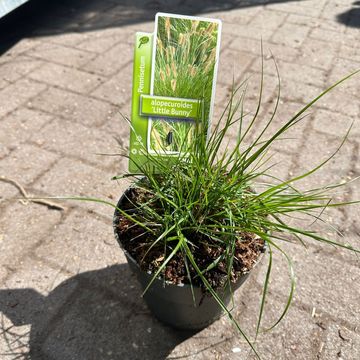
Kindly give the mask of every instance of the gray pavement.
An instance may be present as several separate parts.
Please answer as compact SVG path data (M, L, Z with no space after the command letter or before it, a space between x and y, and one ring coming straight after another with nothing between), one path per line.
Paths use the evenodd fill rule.
M247 109L254 112L260 71L260 39L264 47L265 92L261 118L266 119L271 112L276 92L277 78L270 50L277 60L281 77L281 105L275 121L277 127L325 88L349 72L360 68L360 3L346 0L258 1L178 1L77 0L57 2L32 1L22 10L0 21L0 157L0 175L18 181L29 194L41 196L72 195L87 195L115 201L128 184L110 182L111 176L126 170L127 162L117 157L103 157L95 154L118 152L118 141L126 147L129 130L122 121L119 113L130 115L133 40L135 31L151 31L156 10L221 18L224 23L214 122L226 102L234 75L236 82L251 74ZM9 183L0 182L0 359L98 360L103 359L253 359L244 342L224 317L199 333L182 333L166 327L153 318L140 297L140 291L113 236L111 227L112 209L100 205L66 202L64 211L18 200L19 190ZM358 258L352 253L310 242L308 249L297 246L284 246L292 256L297 276L295 301L286 318L271 332L260 336L257 346L264 359L360 359L360 271ZM273 152L279 164L273 174L286 178L314 166L335 150L352 122L353 126L349 139L335 158L316 175L304 181L304 187L347 180L360 174L360 133L360 76L350 80L324 98L293 131L292 139L276 144ZM236 296L235 316L249 333L253 335L260 301L260 292L266 266L265 260ZM286 263L277 253L264 324L269 326L282 311L289 287ZM360 248L360 206L328 211L329 221L341 230L343 237L333 234L333 238ZM359 183L353 183L335 196L341 200L360 199ZM300 220L303 226L319 227Z

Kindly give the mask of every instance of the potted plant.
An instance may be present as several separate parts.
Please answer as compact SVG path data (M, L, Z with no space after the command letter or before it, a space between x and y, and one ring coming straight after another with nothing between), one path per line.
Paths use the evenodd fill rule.
M189 143L186 135L183 146L187 149L168 158L142 149L147 162L138 164L139 174L130 173L114 176L114 180L133 178L132 184L121 196L116 205L100 199L72 197L67 199L99 202L112 206L115 210L113 224L116 239L124 251L130 267L137 275L143 289L143 295L150 309L162 321L177 328L199 329L208 325L225 313L259 358L253 343L232 315L232 299L234 291L245 281L251 271L266 253L268 264L260 304L256 335L259 333L267 294L272 265L273 249L278 250L288 262L290 277L290 292L283 311L273 327L281 321L289 309L294 294L295 276L290 257L282 247L282 243L295 241L306 246L306 239L347 249L359 253L359 249L335 241L300 226L289 225L285 217L300 214L313 219L320 219L327 208L345 206L359 202L335 202L331 196L331 191L347 184L341 183L304 190L297 189L297 182L313 174L328 163L338 152L348 137L349 129L336 151L325 160L306 172L286 180L277 179L268 172L272 167L267 156L268 149L285 134L291 133L291 129L305 116L307 110L331 90L360 71L360 69L337 82L307 104L276 130L268 134L279 104L280 94L280 83L273 113L260 130L254 131L258 119L263 89L262 77L258 104L254 115L244 113L246 82L233 89L229 100L221 116L210 131L205 131L204 123L196 122L192 129L192 138L196 140ZM232 146L227 145L232 135L235 140Z
M334 153L313 169L287 180L276 179L268 173L270 168L266 154L270 147L302 119L308 109L328 92L356 73L355 72L336 83L306 105L274 132L267 134L279 104L280 90L275 104L273 114L255 136L253 131L258 119L262 93L262 84L257 108L253 116L243 112L246 84L242 84L233 90L229 102L212 130L208 134L198 121L194 127L192 137L197 140L186 144L187 151L181 152L171 158L150 154L144 149L144 154L148 160L146 164L139 164L140 173L115 176L114 179L134 178L134 182L121 197L117 205L111 204L115 209L113 225L116 239L125 253L131 269L137 274L144 291L143 295L149 307L160 320L179 328L203 328L225 313L258 356L254 346L232 315L230 302L234 291L244 282L249 273L267 252L268 263L257 326L259 332L267 293L272 264L272 253L275 248L285 257L289 265L291 280L290 293L283 311L276 324L285 316L293 296L295 281L290 257L282 248L282 241L289 241L289 237L302 244L308 239L345 248L355 252L359 250L324 237L308 229L287 224L286 216L298 213L314 219L321 217L326 208L344 206L350 204L332 201L331 192L345 183L300 191L296 186L298 181L313 174L333 158L346 140L348 132ZM231 147L225 145L236 127L236 140Z

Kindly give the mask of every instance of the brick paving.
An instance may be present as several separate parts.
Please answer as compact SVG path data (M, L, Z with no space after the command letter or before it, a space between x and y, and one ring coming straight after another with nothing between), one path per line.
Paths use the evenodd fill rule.
M126 147L128 132L118 113L130 114L133 39L135 31L151 31L155 14L157 10L221 18L224 24L215 114L219 114L226 100L233 77L238 81L250 74L248 109L254 111L260 68L260 40L264 45L265 95L261 114L265 119L271 112L277 84L276 72L269 51L274 54L280 70L282 89L280 108L275 123L280 124L314 96L347 73L360 68L360 5L348 0L259 1L178 1L74 0L50 5L40 1L31 2L17 13L0 21L1 32L8 31L9 43L0 42L4 53L0 57L0 175L19 181L31 195L88 195L115 201L127 185L110 182L111 176L127 168L124 160L95 154L118 152L118 141ZM198 333L182 333L166 327L153 318L139 296L140 291L112 234L111 224L112 210L104 206L67 202L64 211L52 210L44 206L17 200L19 193L12 185L0 181L0 359L49 359L53 360L124 359L252 359L244 342L224 318ZM258 348L264 359L360 359L360 271L358 258L349 252L311 243L307 250L298 246L284 246L292 256L297 274L297 289L294 303L287 317L271 332L259 337ZM317 176L304 180L304 185L341 181L360 175L360 122L359 75L337 89L314 107L307 118L293 130L295 138L275 145L274 150L280 163L274 174L285 178L310 168L335 150L351 123L353 127L348 140L337 156ZM236 295L235 316L249 333L253 333L259 306L259 296L266 266L265 261ZM271 324L282 311L289 284L285 262L275 253L276 262L264 324ZM344 236L332 235L345 243L360 247L360 206L329 211L330 221L339 227ZM343 200L360 199L359 185L354 183L337 196Z

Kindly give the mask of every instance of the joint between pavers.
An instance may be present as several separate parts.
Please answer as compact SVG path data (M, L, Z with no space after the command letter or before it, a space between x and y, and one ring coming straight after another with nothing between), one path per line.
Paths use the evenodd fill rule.
M340 256L341 253L345 254L350 253L354 256L354 258L350 258L352 257L346 255L346 264L351 266L351 267L355 268L359 266L359 262L358 258L355 258L355 255L350 249L346 249L337 247L329 247L329 246L325 248L318 245L317 246L317 242L312 241L307 243L308 247L314 250L318 253L329 259L336 259L343 263L344 259L344 258L341 254Z
M82 96L82 97L101 102L107 105L111 105L112 108L114 108L114 104L104 99L100 99L93 97L95 96L81 94L74 91L69 90L65 90L62 88L55 86L50 85L47 90L44 90L44 92L51 88L71 93L75 95ZM29 103L26 107L31 110L41 111L42 113L56 117L66 120L70 120L68 118L60 114L54 114L53 112L40 108L35 105L31 103L29 106ZM94 126L92 126L89 128L99 128L105 125L108 120L106 117L103 121ZM78 122L84 126L85 126L90 127L85 124L80 121Z
M356 333L360 335L360 328L358 328L357 324L353 324L346 320L339 318L333 316L327 312L323 310L319 311L318 317L327 322L332 322L341 325L347 329ZM310 315L314 312L314 306L310 304L305 303L297 299L292 301L291 307L304 312ZM270 296L280 303L284 302L284 298L276 292L272 291L270 286L268 290L268 302ZM256 290L262 292L263 284L260 284L257 279L252 287ZM298 294L302 294L299 291ZM295 291L296 293L296 288Z
M49 87L30 99L32 100L36 98L36 97L40 96L45 92L49 90L49 88L53 88L59 90L71 93L72 94L80 96L102 102L108 105L115 106L113 105L115 104L108 100L102 98L98 98L90 94L95 89L92 89L89 93L79 92L71 89L58 86L59 85L50 84L46 82L31 78L26 76L26 78L36 83L37 83L48 86ZM36 108L38 110L51 115L54 116L54 114L50 112L44 111L43 109L39 109L31 106L30 109L32 108ZM102 126L104 124L102 124L98 126ZM28 100L28 102L32 102L30 101Z
M40 173L28 186L34 186L37 180L38 180L52 169L56 165L58 161L63 160L61 159L66 158L70 160L74 160L84 164L88 166L95 167L101 169L105 171L113 171L115 166L111 164L109 165L105 165L97 163L97 162L86 159L79 156L73 155L60 151L52 149L43 149L37 142L30 139L25 143L40 149L44 150L52 154L59 156L59 157L51 163L49 168ZM92 154L96 157L96 152ZM92 129L84 125L82 125L87 128Z
M89 96L94 97L92 98L103 100L113 105L114 105L118 106L118 103L114 103L109 100L105 100L104 98L98 97L96 95L92 95L99 87L103 85L113 77L118 75L119 74L124 70L121 69L116 72L112 74L109 76L101 75L102 76L107 78L106 80L100 83L94 88L89 92ZM130 60L124 64L123 67L129 66L129 65L133 63L133 60ZM100 74L93 72L90 74L99 75L100 77ZM127 100L128 102L131 98L131 94L130 93L128 100Z
M30 97L23 102L21 103L13 109L9 111L0 117L0 121L10 115L14 112L16 111L20 108L28 107L28 104L32 102L32 100L36 99L36 98L44 93L48 90L48 84L41 83L42 85L46 85L47 86L46 88L35 95ZM35 81L24 76L24 78L26 78L34 82L37 82ZM15 84L19 79L18 80L12 84ZM38 81L37 83L39 83Z
M6 266L8 269L7 274L1 282L6 282L12 275L16 274L17 270L19 264L27 259L34 260L39 260L43 262L47 264L48 260L44 261L44 259L38 257L35 252L45 241L49 234L51 234L55 226L59 226L63 222L66 217L70 216L71 210L67 210L67 214L61 214L59 221L54 224L39 240L28 249L24 252L20 254L20 255L13 264L12 263L13 267ZM62 270L58 265L56 267L52 266L53 270ZM72 275L74 274L66 271L65 272L66 275ZM61 271L64 272L64 269Z
M25 51L25 55L33 59L40 60L44 62L52 63L65 66L71 68L79 69L82 67L80 66L72 66L64 64L59 62L46 59L42 57L38 56L37 57L35 53L28 53L29 50L36 50L36 47L38 47L42 45L43 44L52 45L56 45L60 47L62 47L73 50L76 50L80 52L84 52L94 56L90 61L96 58L97 53L84 49L79 49L70 45L62 44L51 42L47 40L43 40L33 48L32 48Z
M105 77L110 80L112 77L116 75L117 71L112 72L108 74L104 74L100 72L94 71L86 71L89 72L91 74L99 75ZM105 55L104 54L104 53L95 53L98 55L81 65L80 70L85 71L84 68L93 61L94 61L101 56ZM120 44L124 43L121 39L120 41L115 43L112 47L105 52L105 53L115 47ZM128 60L130 61L125 62L123 66L124 67L132 63L132 60Z
M292 164L289 168L289 172L295 173L296 169L301 168L299 162L300 160L298 154L302 152L298 152L306 145L306 138L305 134L309 134L313 131L313 127L312 122L307 122L303 130L301 138L299 138L299 144L294 152L291 156L291 164Z
M268 40L273 43L276 43L273 40L274 37L277 31L286 23L287 23L287 20L290 15L290 13L287 13L284 18L273 32L272 34ZM272 11L274 11L273 9ZM276 10L275 12L277 12Z
M67 269L65 265L60 265L57 263L51 260L38 255L34 252L28 255L30 256L26 256L21 260L23 261L28 258L31 260L45 264L45 265L53 270L57 271L62 274L66 276L75 276L80 272L73 272Z

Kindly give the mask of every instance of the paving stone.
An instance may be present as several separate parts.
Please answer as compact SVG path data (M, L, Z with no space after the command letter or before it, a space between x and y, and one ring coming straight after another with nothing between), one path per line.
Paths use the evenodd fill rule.
M38 176L47 169L51 167L58 157L54 154L34 146L25 144L13 151L10 156L0 162L0 171L13 179L24 184L29 184L35 180L37 176Z
M27 55L45 60L52 62L74 67L78 68L85 64L96 56L96 54L58 44L53 44L44 42L34 48L30 49L27 53Z
M32 38L22 38L24 39L19 39L19 41L12 47L6 51L2 58L9 59L7 58L17 56L21 55L25 55L25 53L37 45L38 45L38 41L36 39Z
M312 1L310 7L306 6L305 2L299 3L294 4L286 2L277 3L266 5L266 7L272 10L281 11L285 12L286 13L293 13L299 15L304 15L315 18L318 18L322 11L322 2L316 2Z
M346 43L346 39L344 38L344 34L333 31L316 28L312 30L310 34L310 38L312 38L320 40L327 43L329 42Z
M129 149L129 141L130 127L128 123L124 118L125 117L130 118L130 106L125 106L120 108L118 112L113 115L100 129L100 130L105 132L112 137L112 140L116 140L118 145L112 146L112 152L117 151L121 149ZM114 162L118 163L119 158Z
M308 125L308 119L303 119L288 132L279 137L279 140L273 142L270 148L272 152L276 153L278 151L289 155L297 153L302 143L304 132ZM289 120L302 108L302 104L290 102L281 102L279 105L275 115L271 123L262 137L262 140L268 139L272 136ZM273 115L274 109L274 103L269 108L265 108L260 114L258 118L258 125L256 126L256 130L251 132L253 140L255 136L259 136ZM273 162L277 163L276 154ZM253 112L255 108L254 105L253 108Z
M33 136L30 140L42 148L55 152L58 154L81 159L100 167L109 167L113 166L119 168L119 158L112 156L102 156L98 154L113 154L119 152L119 146L114 138L116 134L107 133L98 129L94 129L86 127L80 124L56 118L53 122L47 125ZM82 146L78 146L81 142Z
M34 71L33 70L29 76L31 79L46 83L60 88L67 89L77 92L84 93L88 93L102 83L105 79L98 75L91 74L86 72L60 65L51 63L47 63L42 66Z
M310 231L316 232L327 239L340 244L357 249L359 248L359 240L357 235L353 228L347 212L351 208L347 207L328 207L326 208L320 208L314 215L321 217L321 221L317 219L304 216L287 220L288 224L295 227L305 228ZM310 240L306 242L309 248L318 253L325 259L337 258L341 262L353 266L358 267L359 263L356 255L353 251L341 248L324 243ZM340 197L342 192L346 192L346 188L340 188L337 192L336 196L330 193L330 196L336 197ZM334 199L333 203L337 202L338 199ZM299 249L302 253L305 249Z
M334 247L323 244L317 243L310 246L320 250L321 254L324 258L330 258L334 257L342 263L347 264L347 266L359 267L359 263L358 254L351 250L351 248L356 250L360 250L359 236L357 231L351 223L349 218L347 215L343 215L342 220L338 219L338 222L341 222L340 226L337 227L341 232L342 235L335 234L333 229L322 229L322 233L326 238L348 247L349 249L341 249L335 246ZM317 226L314 227L314 231ZM352 321L350 318L348 320Z
M89 166L79 161L63 158L51 169L36 182L35 189L53 196L61 196L90 197L96 198L116 203L119 198L128 185L125 181L119 182L111 181L112 176L119 174L106 172L95 167ZM112 219L113 209L109 206L91 202L73 201L71 205L79 206ZM119 172L122 173L121 169Z
M93 216L86 212L75 210L57 228L52 234L50 234L48 240L37 249L36 255L57 264L62 268L64 268L73 273L97 269L112 265L118 262L122 263L126 262L124 255L115 239L111 222L107 224ZM64 246L67 250L66 253L63 252ZM112 209L110 208L110 214Z
M273 42L281 44L285 46L292 47L300 47L302 43L308 35L309 29L308 27L304 26L285 23L276 31L271 39Z
M270 11L266 9L263 10L258 12L255 17L251 20L248 26L252 28L253 27L261 29L270 29L274 30L278 29L280 25L284 22L287 16L285 13L281 12L274 11Z
M245 81L247 87L245 95L244 110L248 112L254 113L256 110L260 99L261 83L262 79L261 110L265 113L267 107L268 107L276 100L279 86L279 81L276 77L271 74L261 73L261 64L257 59L254 66L254 63L251 67L251 70L243 74L241 81ZM275 65L271 59L269 59L264 61L270 64L266 65L270 68L272 66L275 73L276 73Z
M6 144L8 148L14 149L27 140L31 136L33 132L39 131L44 124L51 121L52 116L43 113L39 111L27 109L27 108L22 107L10 114L0 121L0 143L5 145Z
M235 85L239 83L240 77L246 76L247 70L252 63L255 57L243 52L232 50L226 49L220 59L218 71L217 82L227 85L232 86L233 81Z
M312 114L313 121L312 122L314 127L317 131L337 137L343 138L350 127L352 123L355 119L345 115L337 113L337 112L319 109L315 109L317 110ZM360 133L360 124L355 121L350 134L350 139L356 135Z
M0 159L4 158L7 154L8 155L10 150L5 146L5 144L0 143Z
M4 182L0 182L0 210L3 211L2 209L5 205L13 200L12 198L16 196L19 196L19 191L12 185L8 183ZM2 173L1 176L4 176Z
M69 279L68 283L75 282L80 284L64 307L60 316L53 320L51 328L46 337L33 333L33 340L32 344L34 353L60 360L78 359L83 360L93 357L97 359L151 360L157 358L165 358L175 346L189 336L161 324L151 316L140 296L141 292L135 278L130 272L127 265L122 264L87 272L83 272ZM45 299L49 301L56 297L61 289L57 288Z
M219 81L216 86L215 100L214 103L215 107L218 106L222 112L225 108L230 98L232 87L228 85L222 84Z
M78 45L83 42L89 37L91 37L91 34L69 31L70 32L61 33L57 33L46 36L46 35L40 37L41 41L49 42L51 43L63 45L67 47L73 47L82 49Z
M346 59L335 59L334 64L332 68L329 76L328 83L330 85L338 81L346 76L351 74L360 69L360 62ZM339 86L341 90L355 97L359 94L360 88L359 82L360 76L358 73L351 78L347 80Z
M50 88L32 101L31 106L37 109L66 118L68 120L82 123L87 126L96 126L104 123L113 110L113 107L107 103L98 100L62 90L60 89Z
M358 323L360 316L358 304L360 297L358 290L354 285L359 281L360 273L359 266L353 266L332 256L327 256L317 249L310 248L307 250L299 245L278 243L288 254L292 260L297 282L294 304L299 304L299 306L304 306L319 316L324 316L325 318L336 319L354 325ZM290 278L284 275L288 273L288 266L286 261L278 252L273 259L273 270L269 287L272 294L280 294L284 302L287 297L290 287Z
M1 314L5 332L0 333L0 347L2 354L6 353L10 356L22 352L25 357L18 357L22 359L28 358L30 350L32 355L39 355L36 350L40 342L47 338L49 332L53 325L57 323L58 313L61 313L67 300L75 290L77 286L76 278L66 281L67 277L58 269L53 269L38 261L26 259L18 268L17 273L12 276L2 284L0 291L0 314Z
M5 267L0 267L0 284L2 284L2 283L7 276L8 276L8 272L7 269L3 268ZM0 235L1 237L3 234Z
M9 57L8 61L1 63L0 70L0 89L1 89L14 82L30 72L40 66L43 62L38 60L30 58L25 56L20 55L15 57Z
M250 21L260 13L262 9L260 7L254 6L252 7L247 7L245 10L244 8L234 9L231 12L227 11L222 11L218 12L216 11L209 14L212 18L218 18L228 23L236 24L245 25L249 24Z
M45 206L32 203L22 204L19 202L14 202L9 205L1 212L0 223L0 233L4 235L0 245L0 254L1 266L7 266L13 269L19 260L48 235L49 231L53 229L56 224L60 222L61 214L58 210L50 210Z
M340 145L342 140L338 138L333 138L311 131L305 138L305 142L304 146L299 153L297 159L297 165L298 172L308 171L317 166L333 154ZM340 150L337 155L310 177L305 178L301 183L305 186L315 186L333 184L346 180L348 174L351 169L351 158L354 151L354 146L350 143L346 143Z
M244 37L251 38L257 40L263 39L264 40L269 40L271 36L272 36L274 31L271 29L266 28L260 29L262 28L251 27L251 28L246 25L236 24L229 24L225 23L224 22L222 31L225 34Z
M46 85L26 79L20 79L14 83L9 85L0 91L0 118L3 117L21 105L25 105L27 101L34 97L44 90L46 89ZM13 95L16 94L16 96Z
M87 63L84 67L85 71L90 71L101 75L108 76L112 75L116 73L129 63L131 58L133 54L133 45L124 42L116 45L106 52L99 55L93 60Z
M309 64L313 67L317 67L321 69L328 70L332 68L333 63L337 56L339 52L339 44L332 42L328 42L325 48L323 41L307 38L302 44L300 51L301 51L301 55L298 59L301 63L305 64Z
M327 2L325 5L321 14L321 17L324 18L332 20L336 19L338 15L351 9L351 3L349 2L333 1L335 2Z
M326 75L325 71L311 67L311 66L304 65L293 62L291 63L278 60L278 64L279 72L283 83L292 81L296 83L298 82L307 84L321 88L325 85ZM272 62L269 61L264 63L264 72L271 75L276 76L276 71ZM253 64L252 69L253 71L257 71L259 68L259 60Z
M315 19L304 14L302 15L295 14L291 14L287 17L286 22L300 25L307 26L311 28L318 28L326 30L336 31L341 32L345 32L346 27L338 23L331 20L323 19L319 18Z
M116 21L111 24L113 26L99 26L97 29L94 25L91 31L91 36L100 38L111 37L118 37L120 41L126 39L125 43L126 42L133 45L135 40L135 34L137 31L150 32L154 32L154 17L151 17L151 21L146 21L130 23L129 21L126 21L127 25L125 26L116 26ZM101 18L101 13L98 18L100 23L104 24L104 22ZM134 11L138 10L133 8L133 12ZM87 24L91 27L92 24Z
M278 151L270 150L268 156L273 158L268 164L264 165L263 170L267 167L273 165L273 166L268 172L268 174L278 179L277 181L269 178L264 178L264 182L275 184L280 182L278 181L284 181L289 179L293 175L291 171L293 161L292 156L285 154L281 153Z
M331 111L338 112L346 116L353 118L357 118L360 114L360 110L358 104L358 96L355 96L342 89L341 85L335 89L322 98L318 104L318 106L324 109L327 109ZM338 100L341 99L341 101Z
M339 57L344 58L355 61L360 62L360 49L356 48L358 47L351 46L348 44L341 44L341 48L339 52Z
M338 359L358 359L360 356L360 335L341 326L335 324L331 324L329 328L327 329L326 340L323 347L320 358L324 360L334 358L335 353Z
M28 342L30 337L30 325L22 325L14 327L13 323L6 317L0 312L1 321L2 323L1 327L0 344L0 352L4 358L9 358L13 359L15 358L23 360L28 356L29 348Z
M111 77L111 79L105 82L92 92L91 94L96 97L104 100L109 101L115 105L120 106L129 103L131 96L132 92L131 87L133 71L133 64L129 64L122 69L119 73Z
M295 60L299 55L299 50L295 48L291 47L284 46L280 44L276 44L266 41L268 42L263 41L263 48L264 58L270 58L273 54L276 60L277 59L281 58L282 60L291 61ZM258 39L243 38L240 36L235 38L230 42L229 47L231 49L237 50L250 53L255 55L259 60L261 57L261 41Z
M118 33L110 35L104 36L103 32L93 33L90 34L87 39L83 39L83 41L76 46L76 48L101 54L114 47L117 43L122 42L130 41L129 37L127 37L121 34L121 30Z
M302 103L300 104L306 105L312 101L324 91L324 87L320 86L315 86L309 83L300 82L288 79L286 72L284 72L284 76L280 75L283 80L281 83L280 88L281 92L280 95L283 102L287 103L288 101ZM299 110L303 107L299 106Z
M297 308L291 307L289 313L277 327L268 333L259 336L256 348L260 355L267 359L290 359L294 358L305 359L315 358L315 351L321 330L315 323L315 319L311 319L311 314ZM234 327L230 325L229 320L225 316L207 328L196 334L190 339L181 343L174 349L169 358L185 357L191 359L256 359L244 340ZM251 280L247 281L235 294L234 299L236 306L232 313L242 329L253 340L255 334L261 299L261 293ZM285 304L272 296L265 310L262 326L268 327L276 322ZM298 357L300 350L304 357Z
M57 157L56 155L30 145L23 145L23 146L13 151L9 156L2 160L0 160L0 175L8 178L17 182L26 188L26 186L34 181L40 174L44 172L56 161ZM0 196L0 201L6 200L14 196L22 197L18 189L12 185L1 183L0 184L0 188L4 190Z
M229 47L229 44L234 40L234 36L227 34L221 34L221 40L220 49L220 53Z

